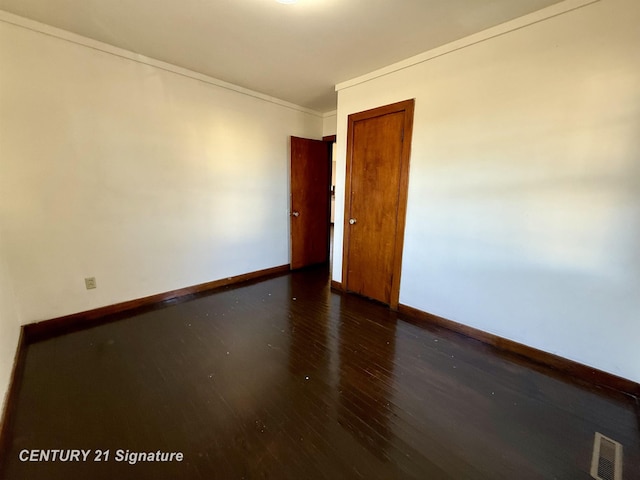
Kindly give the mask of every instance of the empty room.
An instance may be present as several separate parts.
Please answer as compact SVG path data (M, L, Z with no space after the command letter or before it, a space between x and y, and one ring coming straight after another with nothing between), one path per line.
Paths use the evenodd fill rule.
M640 3L636 0L182 0L0 0L0 478L5 479L640 479Z

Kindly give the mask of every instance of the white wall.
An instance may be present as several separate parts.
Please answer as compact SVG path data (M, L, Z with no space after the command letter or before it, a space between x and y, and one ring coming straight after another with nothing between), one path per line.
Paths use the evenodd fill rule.
M338 186L344 185L347 116L352 113L415 97L416 105L400 302L636 381L640 381L640 248L640 64L638 54L640 43L640 3L635 0L604 0L429 60L370 80L350 83L338 92ZM335 280L341 280L344 189L337 187L336 238L333 271Z
M0 184L3 202L0 220L8 253L7 259L24 322L31 322L288 263L288 136L322 137L322 117L225 89L151 66L12 25L0 22L1 65L2 165ZM86 291L83 278L95 275L98 289Z
M206 78L144 58L44 26L44 33L14 25L15 20L32 28L33 23L4 13L0 20L0 230L4 244L0 257L0 394L6 386L18 336L18 324L42 320L284 264L289 262L288 172L290 135L314 138L322 137L322 115L250 92L240 93L227 85L217 86ZM98 289L86 291L83 278L95 275Z
M1 236L0 238L0 408L0 422L1 424L3 407L15 358L20 328L19 314L15 300L13 287L5 260L6 254Z
M328 112L323 115L323 136L331 136L336 134L337 120L337 112L333 111L334 112Z

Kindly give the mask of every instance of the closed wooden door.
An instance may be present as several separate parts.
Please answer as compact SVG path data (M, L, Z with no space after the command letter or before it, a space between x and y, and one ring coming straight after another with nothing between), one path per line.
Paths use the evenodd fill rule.
M413 99L349 116L347 146L347 175L345 213L345 232L343 260L343 285L349 291L383 302L395 308L398 303L409 168L409 161L414 104Z
M327 262L329 253L330 178L330 163L329 144L323 141L291 137L291 216L290 220L291 242L291 268L295 269L310 265Z

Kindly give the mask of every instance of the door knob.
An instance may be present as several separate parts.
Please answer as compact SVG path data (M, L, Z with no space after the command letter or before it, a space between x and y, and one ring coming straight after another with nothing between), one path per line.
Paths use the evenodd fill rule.
M295 217L297 217L301 214L297 211L293 211L292 214Z
M356 224L357 220L355 218L351 218L350 220L349 218L349 224L352 225Z

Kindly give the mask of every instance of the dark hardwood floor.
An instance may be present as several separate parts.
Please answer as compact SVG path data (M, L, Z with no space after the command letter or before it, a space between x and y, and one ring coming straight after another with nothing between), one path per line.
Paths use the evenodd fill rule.
M625 480L640 479L640 436L633 398L573 381L454 333L413 322L373 302L329 290L327 269L315 268L198 296L102 325L29 344L15 410L9 419L9 442L0 473L4 479L360 479L588 479L594 433L598 431L624 444ZM87 462L21 462L21 451L37 449L91 449ZM117 462L116 450L139 452L182 452L183 462ZM109 461L94 462L96 449L110 451Z

